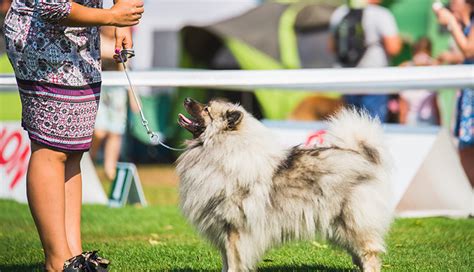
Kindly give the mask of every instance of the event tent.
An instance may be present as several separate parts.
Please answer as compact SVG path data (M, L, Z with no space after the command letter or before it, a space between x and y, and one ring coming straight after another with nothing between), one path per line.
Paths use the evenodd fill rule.
M330 5L309 3L295 4L285 4L273 2L267 2L239 16L205 26L186 26L181 30L182 44L182 54L181 67L186 68L227 69L246 69L250 70L269 69L283 69L331 67L334 62L332 55L327 53L327 42L329 19L335 7ZM305 92L283 93L276 90L256 90L256 96L259 106L252 105L247 93L242 96L233 96L227 93L201 92L199 95L202 100L207 100L216 95L226 96L232 100L240 100L243 105L260 117L256 110L260 109L263 117L273 119L285 119L291 111L302 98L309 95ZM181 89L180 98L192 94L196 97L194 90Z

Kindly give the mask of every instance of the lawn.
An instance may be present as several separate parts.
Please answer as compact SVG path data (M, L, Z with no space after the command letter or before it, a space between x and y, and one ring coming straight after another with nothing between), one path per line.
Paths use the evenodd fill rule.
M113 271L220 271L220 258L217 251L200 238L182 217L176 203L177 199L176 178L169 167L140 167L139 171L150 206L145 208L133 206L116 209L100 206L86 205L83 209L83 233L84 249L100 249L103 255L113 261ZM389 251L384 257L384 271L474 271L474 220L470 219L457 220L442 218L428 219L396 219L387 240ZM31 271L40 269L43 256L39 241L27 206L10 201L0 200L0 271ZM350 258L345 252L322 241L295 243L270 251L259 265L259 271L349 271L353 269ZM161 173L160 180L156 181L156 170ZM110 186L105 182L106 187Z
M18 92L0 92L0 121L20 120L21 118L21 103L20 98Z

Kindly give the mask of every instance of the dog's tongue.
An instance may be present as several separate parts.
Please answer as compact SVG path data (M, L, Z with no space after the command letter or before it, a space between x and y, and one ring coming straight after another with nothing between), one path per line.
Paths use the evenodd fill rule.
M179 118L180 118L186 122L186 123L190 124L194 123L192 121L183 115L184 114L179 113Z

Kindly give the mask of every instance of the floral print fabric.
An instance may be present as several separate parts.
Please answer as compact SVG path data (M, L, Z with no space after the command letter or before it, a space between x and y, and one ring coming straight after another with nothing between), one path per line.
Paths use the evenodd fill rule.
M461 148L470 146L474 146L474 89L463 89L458 101L458 111L456 133L459 138Z
M31 140L51 148L67 152L76 151L85 152L90 148L99 100L101 80L100 45L99 27L67 27L59 23L68 16L71 10L71 2L67 0L14 0L5 20L4 29L7 53L14 69L22 103L22 126L28 133ZM75 0L76 3L93 8L102 8L102 0Z
M16 77L24 80L37 81L72 86L81 86L102 81L101 80L99 27L66 27L57 23L69 15L71 3L66 0L14 0L5 21L4 28L6 40L7 52L15 70ZM74 2L93 8L102 8L102 0L79 0Z

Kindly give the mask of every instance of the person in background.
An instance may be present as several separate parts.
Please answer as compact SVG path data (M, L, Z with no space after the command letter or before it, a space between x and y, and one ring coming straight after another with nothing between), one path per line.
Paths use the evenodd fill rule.
M451 0L450 5L450 10L439 6L433 5L433 9L437 16L438 20L441 25L446 26L464 57L464 64L474 64L474 0ZM455 133L459 140L459 149L461 162L472 186L474 187L474 89L470 88L466 88L461 90L458 102L456 124L455 129Z
M22 126L28 133L31 143L31 153L27 173L27 195L29 207L41 241L44 254L46 271L106 271L109 262L98 256L96 251L82 253L81 228L82 183L80 162L83 154L90 148L101 87L100 47L99 26L106 25L117 26L115 33L115 47L119 50L132 47L131 37L126 27L138 24L144 11L143 2L139 0L115 0L111 9L103 9L101 0L78 1L62 0L14 0L5 19L4 28L7 53L14 69L22 105Z
M381 0L348 0L348 4L340 7L332 14L330 21L330 30L329 49L338 55L340 51L341 46L344 46L338 38L341 25L349 15L358 10L361 10L361 21L362 31L356 31L363 34L364 44L360 46L363 52L359 60L355 63L348 65L339 61L340 66L365 68L368 67L384 67L389 65L390 58L396 55L401 51L402 43L398 33L397 25L394 17L389 10L383 7L379 6ZM353 105L359 108L364 108L373 116L378 116L382 122L387 120L388 110L387 104L389 99L389 95L347 95L343 97L347 104ZM355 35L353 32L348 34Z
M98 152L103 143L105 142L104 151L104 169L106 176L109 180L114 180L116 173L116 166L120 156L122 137L125 132L127 116L127 88L120 87L103 87L101 91L101 97L99 105L92 144L90 152L91 157L96 161ZM113 58L115 41L114 34L115 29L112 27L101 27L101 47L102 67L103 71L116 71L120 70L122 66ZM130 103L133 112L138 112L138 107L128 90Z
M407 90L400 92L399 96L400 98L400 123L402 124L415 126L432 125L439 125L439 111L437 105L436 93L429 90L420 90ZM437 61L432 58L432 46L431 42L428 38L424 37L418 40L413 46L413 56L411 61L404 62L400 66L404 67L411 66L427 66L436 65Z

